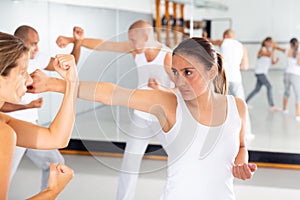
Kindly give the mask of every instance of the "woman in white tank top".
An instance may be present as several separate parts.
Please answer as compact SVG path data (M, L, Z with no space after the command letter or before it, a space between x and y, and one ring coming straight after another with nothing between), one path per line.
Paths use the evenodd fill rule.
M95 101L109 105L121 105L152 114L156 116L162 128L163 132L161 140L168 155L168 176L165 188L160 199L167 200L180 200L184 199L195 200L235 200L233 189L233 177L245 180L251 178L256 168L256 164L248 164L248 155L244 137L245 130L246 108L245 102L238 98L225 95L227 91L227 83L222 62L222 57L214 49L212 44L203 38L191 38L180 43L173 52L172 61L172 68L175 84L179 91L174 93L169 91L155 90L131 89L122 88L114 84L101 82L79 82L79 98ZM55 91L64 91L61 82L58 87L49 83Z
M283 106L283 112L285 113L289 112L287 110L287 105L290 94L290 88L293 87L294 92L296 100L296 120L300 122L300 58L300 51L298 50L299 46L299 42L296 38L292 38L290 41L290 47L286 52L288 58L287 59L287 67L284 74L284 85L285 91L284 89Z

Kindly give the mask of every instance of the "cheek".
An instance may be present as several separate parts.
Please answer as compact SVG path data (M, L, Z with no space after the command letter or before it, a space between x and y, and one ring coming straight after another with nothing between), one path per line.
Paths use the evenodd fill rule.
M203 93L205 91L206 91L209 85L209 80L208 82L205 78L201 77L196 77L194 78L190 80L189 79L189 84L190 86L194 91L197 95L199 95Z
M25 79L20 79L22 78L18 79L15 85L16 96L21 98L25 93L27 90L27 88L25 84Z

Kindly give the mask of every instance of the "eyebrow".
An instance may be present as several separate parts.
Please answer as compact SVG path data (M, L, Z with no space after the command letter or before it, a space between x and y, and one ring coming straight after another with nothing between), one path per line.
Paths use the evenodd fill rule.
M186 67L188 68L184 68L179 71L182 71L193 69L196 69L193 67ZM171 69L178 70L176 69L172 67Z

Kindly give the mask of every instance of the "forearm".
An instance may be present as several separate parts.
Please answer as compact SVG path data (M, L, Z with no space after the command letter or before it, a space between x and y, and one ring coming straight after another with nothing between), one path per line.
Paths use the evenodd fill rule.
M92 101L102 103L108 105L112 105L112 100L114 91L117 86L111 83L103 82L83 82L81 81L79 85L78 92L78 98L89 101Z
M6 102L5 102L3 106L0 109L1 112L11 112L15 111L22 110L30 108L32 108L30 104L23 104L25 105L19 104L14 104Z
M82 40L74 40L74 43L73 48L71 53L74 57L75 59L75 63L77 64L79 60L81 51L81 46Z
M60 93L64 93L66 89L66 81L62 79L58 78L55 78L51 77L47 82L45 88L46 86L46 91L48 91Z
M48 200L52 200L56 199L56 198L58 195L59 194L53 191L49 190L45 189L47 190L42 191L38 194L30 198L27 199L30 200L43 200L47 199Z
M85 47L86 48L101 51L109 51L123 53L131 53L132 49L133 50L130 46L128 41L121 42L107 41L100 39L98 39L86 38L82 40L81 46Z
M248 163L248 152L246 147L240 147L239 151L235 159L235 162L233 163L237 164L241 164Z
M76 110L76 103L78 86L78 82L70 82L66 81L65 84L65 92L61 107L60 108L56 116L51 124L49 128L50 133L54 136L52 141L57 141L60 147L64 147L68 144L73 128L75 120Z

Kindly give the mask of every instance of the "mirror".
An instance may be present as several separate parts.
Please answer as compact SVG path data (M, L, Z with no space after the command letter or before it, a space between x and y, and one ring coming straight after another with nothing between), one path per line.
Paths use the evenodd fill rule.
M118 1L107 3L98 4L87 1L80 4L65 4L61 1L14 0L2 0L0 4L0 17L7 20L1 20L1 31L11 33L20 25L27 24L36 28L39 33L40 39L39 47L41 51L53 56L59 53L71 53L72 45L62 50L54 42L59 35L71 36L73 26L81 26L85 31L85 37L96 38L117 41L127 40L127 30L131 23L138 19L142 19L151 22L155 14L154 2L149 0L133 6L118 4ZM273 0L263 1L216 0L228 9L209 9L189 4L185 5L185 19L192 19L197 20L210 19L214 22L212 26L212 39L221 39L224 29L229 26L235 31L236 39L242 42L248 50L250 69L242 72L245 94L248 95L255 85L254 69L256 61L256 56L261 42L265 37L270 36L282 47L288 48L288 41L293 37L300 37L300 25L298 21L300 14L297 9L300 5L297 0L277 1ZM273 152L282 153L286 156L297 156L290 164L300 164L300 148L298 144L300 139L300 123L295 121L295 101L293 92L288 105L290 113L285 115L281 112L269 112L264 87L249 103L253 107L249 111L255 139L249 143L249 149L255 158L257 152L262 152L267 158ZM105 151L105 148L110 148L112 152L122 153L119 147L124 146L125 137L124 133L129 127L132 111L121 107L110 107L91 102L77 100L77 112L76 125L69 148L75 150L86 148L91 151ZM92 51L82 48L78 69L80 80L99 81L107 81L117 83L125 87L135 88L137 83L135 65L131 55L108 52L102 52ZM283 71L286 64L286 56L280 52L276 52L276 56L280 58L280 62L273 66L269 73L269 77L273 88L274 104L281 108L283 88ZM62 95L51 93L40 94L45 98L43 107L40 111L40 125L48 125L59 108ZM157 142L154 138L149 148L161 155ZM265 159L266 162L280 162L285 163L284 159L277 161ZM179 42L183 37L182 33L178 33ZM57 76L55 72L47 72L52 76ZM216 19L227 19L231 22L219 20ZM161 15L165 12L162 7ZM163 7L165 1L161 1Z

